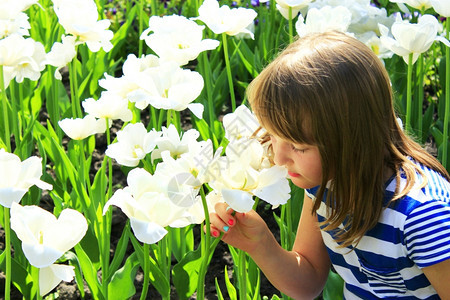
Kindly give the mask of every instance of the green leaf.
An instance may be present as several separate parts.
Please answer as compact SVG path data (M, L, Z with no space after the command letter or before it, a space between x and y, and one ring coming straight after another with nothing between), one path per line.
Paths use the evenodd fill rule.
M344 283L342 278L336 273L330 271L325 287L323 293L323 299L326 300L339 300L343 299L343 287Z
M227 268L225 265L225 270L224 274L226 274L225 279L227 289L229 297L230 300L237 300L237 294L236 289L231 282L229 277L228 276Z
M92 295L94 299L99 299L104 300L104 296L101 291L101 285L97 277L97 272L89 257L81 246L82 245L78 244L74 248L76 252L80 266L84 276L84 278L91 291Z
M168 279L159 268L157 263L150 255L150 271L148 275L150 279L151 284L155 287L160 294L165 295L170 289L170 285ZM132 235L130 235L130 239L132 243L139 260L141 266L145 265L144 264L144 255L143 251L142 246L136 238Z
M122 261L126 253L126 252L128 245L130 232L130 228L129 221L127 221L127 223L117 244L112 262L111 262L109 270L111 274L115 272L118 268ZM109 277L107 280L109 281Z
M127 259L124 266L120 269L116 271L112 277L112 279L108 286L108 300L117 300L128 299L134 295L136 291L134 284L134 279L136 275L139 265L136 253L132 253Z
M15 258L11 258L11 281L23 295L24 299L34 299L35 296L30 294L33 284L31 275L27 271L24 267L15 260ZM5 271L6 267L5 258L7 253L3 251L0 256L0 270Z
M201 249L199 246L195 251L191 251L186 254L181 261L174 266L172 272L172 276L173 282L176 288L177 293L181 299L187 299L193 294L197 287L198 278L198 274L202 261L202 254Z

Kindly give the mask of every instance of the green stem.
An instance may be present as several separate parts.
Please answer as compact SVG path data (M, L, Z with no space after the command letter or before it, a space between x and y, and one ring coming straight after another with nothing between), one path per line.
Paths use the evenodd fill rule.
M151 0L151 14L154 16L158 15L158 4L157 0Z
M154 129L155 128L156 130L160 130L160 128L158 128L158 124L159 120L156 115L156 109L152 106L150 104L151 121Z
M289 30L288 28L289 32L289 42L292 43L293 41L293 28L292 11L292 7L289 7L288 16L289 17L288 20Z
M8 101L5 88L4 81L4 72L3 67L4 66L0 65L0 86L2 102L3 117L4 131L4 142L7 148L6 151L11 153L10 133L8 114Z
M39 278L39 268L32 266L31 267L31 272L33 280L34 284L35 283L34 287L36 291L36 300L38 300L42 299L41 294L40 296Z
M70 85L71 97L71 101L73 118L81 117L82 115L80 104L78 96L78 81L76 69L76 62L77 60L76 55L75 57L72 61L69 66Z
M205 81L206 93L208 105L209 124L213 124L213 123L215 119L215 109L212 96L211 73L210 67L207 54L205 50L201 56L202 60L203 72L203 76Z
M450 113L450 47L446 47L445 55L446 59L446 67L445 98L445 108L443 138L443 149L442 162L443 166L447 168L448 148L448 132ZM450 39L450 21L448 17L446 20L446 31L447 39Z
M240 249L238 249L239 257L239 262L238 260L239 268L239 293L240 299L247 299L247 280L246 259L246 254L247 253Z
M109 277L109 264L110 238L110 229L111 225L112 213L109 209L101 221L102 223L103 248L102 251L102 283L103 293L106 299L108 299L108 285L105 279ZM108 189L105 201L101 204L103 208L107 200L111 198L112 192L112 160L108 156L107 160L108 164ZM106 126L107 146L111 145L111 139L109 127L109 119L105 117Z
M412 64L413 53L409 54L408 62L407 79L407 89L406 118L406 123L405 128L407 133L412 133L411 121L412 95L412 80L413 62Z
M202 186L200 190L202 201L205 217L205 231L206 231L202 237L204 237L202 240L202 255L203 259L200 268L198 276L197 295L197 299L202 300L205 298L205 277L210 256L211 245L210 244L210 223L209 214L204 187Z
M139 35L141 35L143 31L143 23L144 5L144 0L140 0L139 21ZM142 55L143 51L143 40L141 39L139 39L138 53L138 57L139 59ZM154 13L153 9L152 8L152 13ZM153 4L153 1L152 2Z
M166 121L166 127L168 128L170 125L172 121L172 110L168 109L170 110L167 110Z
M6 263L5 278L5 300L10 300L11 274L11 238L10 217L10 208L4 207L4 219L5 229L4 227L5 233L5 246L6 260L5 265Z
M287 229L287 233L285 237L286 238L286 242L285 249L291 249L292 245L292 242L290 233L293 232L292 225L292 203L290 200L283 206L286 212L285 216L286 220Z
M227 74L229 89L231 101L232 112L234 112L236 108L236 101L235 97L234 88L231 70L231 66L228 51L227 38L227 34L222 32L222 36L224 53Z
M16 90L15 89L16 84L15 82L11 82L9 86L10 90L10 98L11 112L12 130L14 138L16 150L20 145L20 128L19 130L20 124L20 119L17 117L19 116L17 108ZM18 100L21 101L21 99ZM23 113L22 111L21 114Z
M144 279L143 286L140 298L140 300L145 300L147 296L149 285L149 268L150 262L149 258L150 246L149 244L144 243L143 248L144 262L143 271L144 275Z
M424 137L423 136L423 111L424 91L423 87L424 75L424 61L423 54L420 54L419 58L418 59L418 85L417 110L417 136L420 137L420 141L423 141Z

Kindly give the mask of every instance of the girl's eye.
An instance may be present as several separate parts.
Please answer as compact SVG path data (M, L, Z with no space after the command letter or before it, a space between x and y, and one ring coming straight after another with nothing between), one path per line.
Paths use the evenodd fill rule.
M299 149L295 147L292 145L292 149L294 152L301 153L305 153L306 149Z

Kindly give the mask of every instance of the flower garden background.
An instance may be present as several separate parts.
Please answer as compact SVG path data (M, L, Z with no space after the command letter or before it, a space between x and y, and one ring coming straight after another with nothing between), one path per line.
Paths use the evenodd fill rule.
M81 299L149 299L151 288L163 299L205 299L205 276L220 238L211 236L208 216L217 201L225 201L236 211L245 212L254 209L273 216L282 247L291 248L299 216L302 191L289 184L284 168L272 165L264 147L258 142L263 133L247 104L244 88L290 42L310 32L337 30L347 32L367 44L383 61L391 77L398 112L405 129L423 143L448 167L448 127L450 112L450 52L449 31L450 1L285 0L258 1L174 0L0 0L0 222L5 234L1 241L0 268L4 277L4 299L13 299L12 288L26 299L59 299L57 285L62 281L75 282ZM283 294L262 295L260 270L244 252L228 247L234 264L221 283L215 280L215 299L289 299ZM326 299L342 299L342 282L337 274L331 272L322 297ZM119 211L127 217L118 241L112 246L113 211ZM138 272L145 274L138 293L135 279Z

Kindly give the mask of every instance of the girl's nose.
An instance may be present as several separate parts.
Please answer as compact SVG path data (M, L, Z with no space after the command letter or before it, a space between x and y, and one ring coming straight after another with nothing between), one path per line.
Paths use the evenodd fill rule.
M278 166L288 165L291 159L290 158L290 154L291 148L289 144L289 143L279 140L274 141L276 142L272 141L272 143L274 154L274 160L275 164L280 165Z

